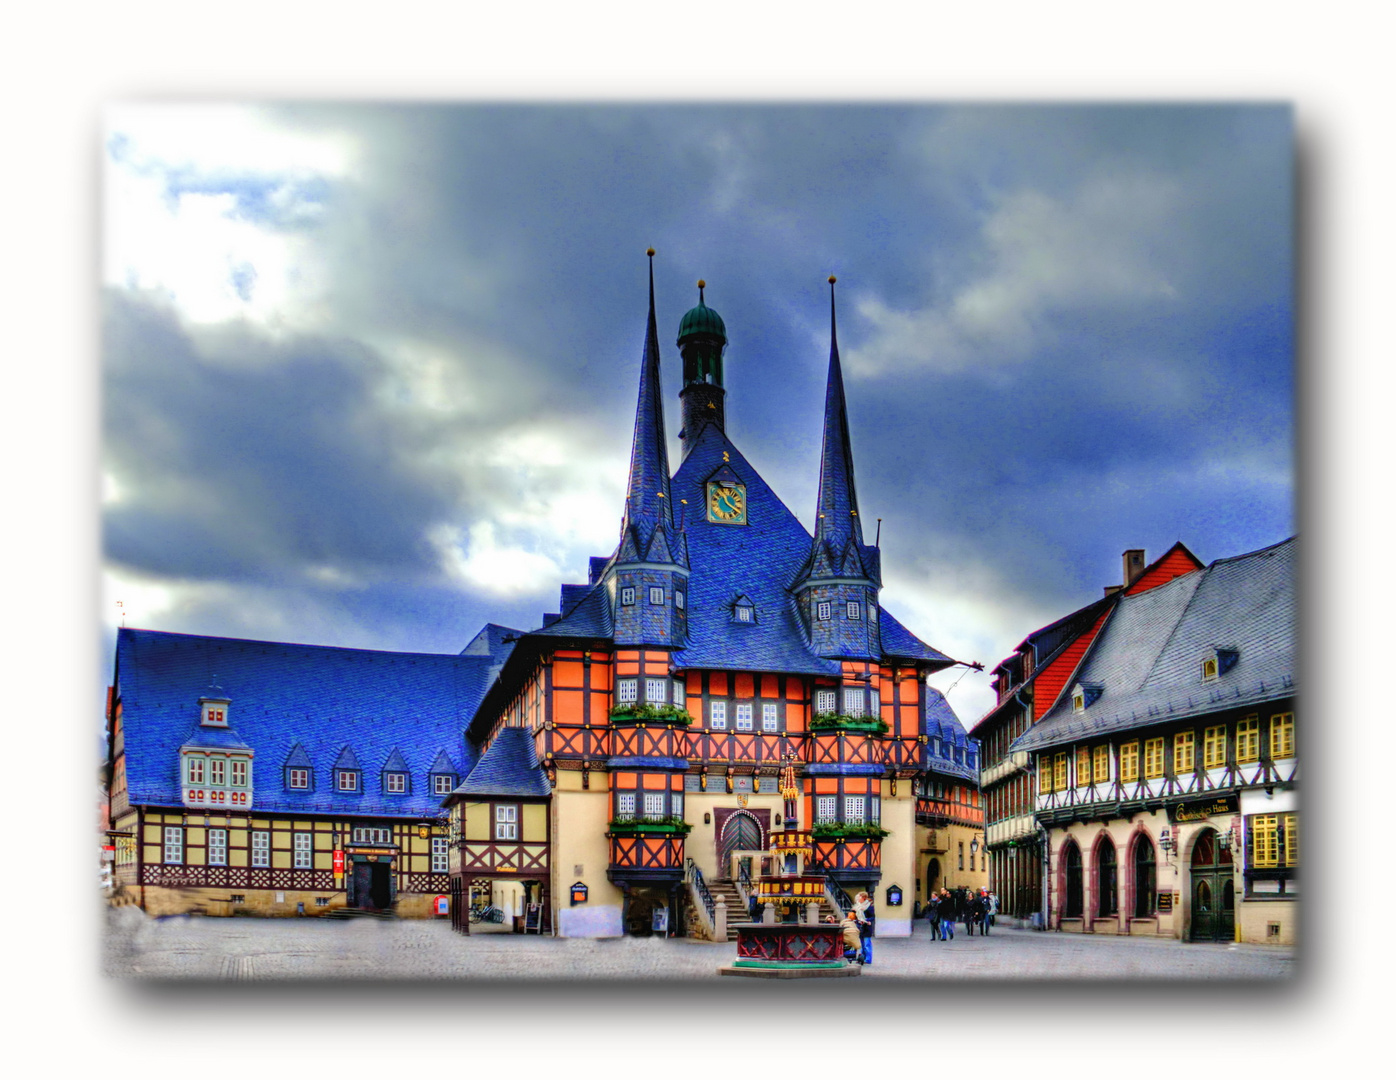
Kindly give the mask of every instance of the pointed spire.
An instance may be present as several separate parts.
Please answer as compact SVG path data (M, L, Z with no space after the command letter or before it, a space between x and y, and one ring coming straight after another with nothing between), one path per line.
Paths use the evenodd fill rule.
M853 462L841 368L838 350L834 288L836 277L830 274L831 322L831 345L825 406L818 503L815 530L815 548L827 543L833 552L841 552L851 538L862 546L863 538L858 512Z
M670 481L660 379L660 359L655 308L653 269L654 249L650 247L648 328L641 374L632 447L623 532L635 527L640 533L636 540L643 551L654 528L659 525L672 528Z

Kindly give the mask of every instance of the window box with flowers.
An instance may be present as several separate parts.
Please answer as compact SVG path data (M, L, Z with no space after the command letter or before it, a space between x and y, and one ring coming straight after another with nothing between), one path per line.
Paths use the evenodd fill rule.
M656 817L629 816L614 818L608 824L608 836L664 835L687 836L693 826L680 817L672 816Z
M810 730L816 732L850 732L881 735L887 733L889 729L887 724L879 719L866 716L851 716L846 714L823 712L815 715L809 725Z
M683 707L672 705L655 705L647 703L627 703L613 707L610 713L611 722L628 723L650 723L683 726L689 726L693 721L691 714Z
M825 822L814 824L810 831L815 840L868 840L881 841L891 833L875 824L858 822Z

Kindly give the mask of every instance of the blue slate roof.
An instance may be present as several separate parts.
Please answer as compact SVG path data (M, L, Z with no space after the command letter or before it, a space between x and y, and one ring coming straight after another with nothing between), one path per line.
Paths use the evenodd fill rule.
M496 795L526 797L545 797L551 794L551 786L538 762L533 736L526 728L504 727L499 730L494 740L467 777L457 787L449 798L470 795Z
M214 675L230 700L228 729L200 728L199 736L232 737L253 747L253 810L263 812L330 813L365 816L435 816L440 802L429 794L428 769L443 753L470 766L474 756L462 734L484 691L490 666L499 659L487 653L467 656L385 652L189 635L123 628L118 632L116 682L121 701L130 799L133 804L179 806L179 749L199 722L199 700ZM360 793L337 793L330 771L346 747L366 772ZM385 796L377 775L396 748L413 779L410 794ZM284 766L310 767L316 773L311 790L286 790Z
M244 750L252 748L231 729L224 728L197 726L182 745L188 747L201 747L215 749L233 749Z
M1288 697L1295 692L1297 536L1259 551L1219 561L1142 593L1121 597L1069 684L1092 683L1101 687L1101 694L1079 714L1066 694L1037 724L1013 743L1012 750L1033 750ZM1201 664L1207 652L1219 648L1237 651L1236 663L1213 680L1202 681Z
M853 459L837 339L832 279L831 281L831 340L824 415L818 500L814 541L833 551L842 552L851 541L861 547L863 539L856 494Z
M962 723L942 693L934 688L926 686L926 703L923 713L921 733L927 737L927 743L923 751L923 767L932 772L952 775L977 782L979 774L978 765L979 742L968 736Z

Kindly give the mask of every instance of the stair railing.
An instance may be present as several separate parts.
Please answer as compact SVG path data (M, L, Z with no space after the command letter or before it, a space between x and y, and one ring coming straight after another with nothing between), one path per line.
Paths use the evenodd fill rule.
M709 940L715 940L716 903L706 883L701 871L690 857L685 859L685 877L688 884L693 904Z
M854 906L852 898L830 878L825 877L825 897L838 914L841 921Z

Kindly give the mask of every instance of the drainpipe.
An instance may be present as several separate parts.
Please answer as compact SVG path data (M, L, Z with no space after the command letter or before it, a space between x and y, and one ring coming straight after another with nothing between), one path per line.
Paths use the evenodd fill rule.
M1048 830L1035 818L1035 823L1042 838L1042 929L1046 930L1050 928L1049 918L1050 904L1049 883L1050 879L1050 846Z

